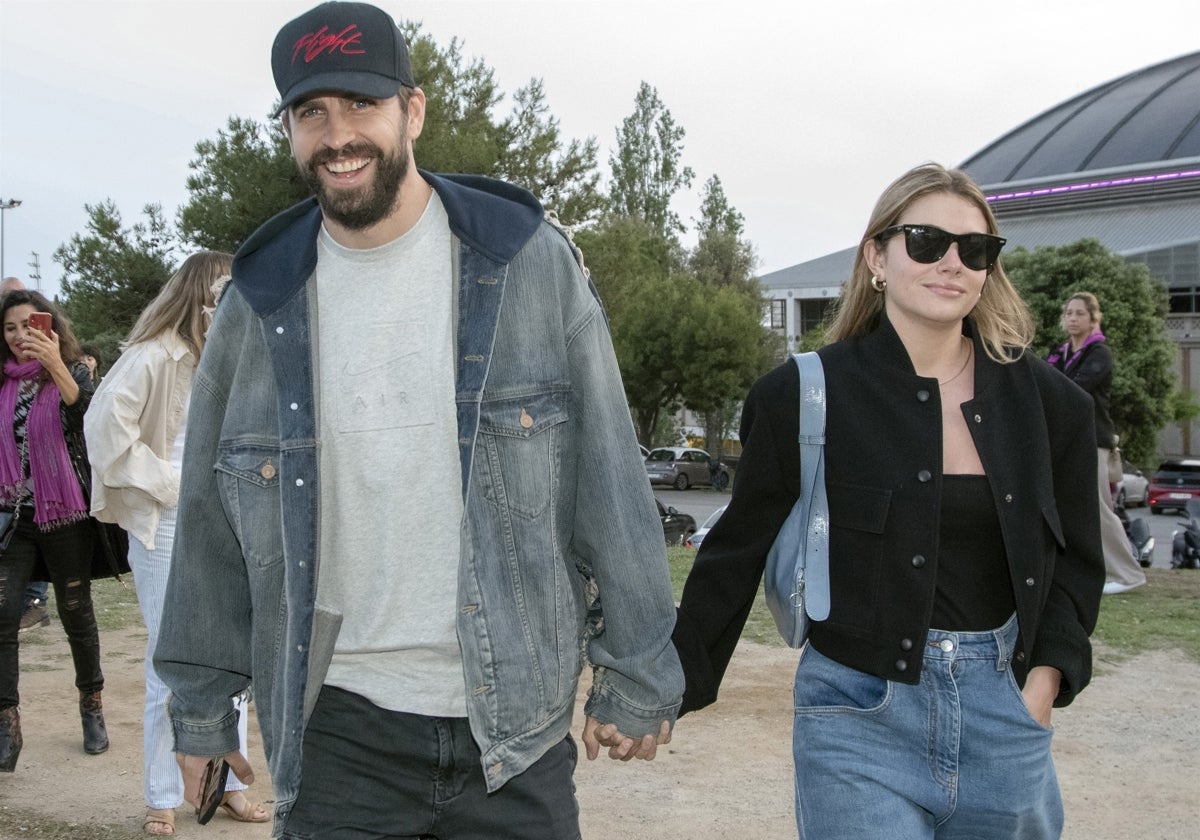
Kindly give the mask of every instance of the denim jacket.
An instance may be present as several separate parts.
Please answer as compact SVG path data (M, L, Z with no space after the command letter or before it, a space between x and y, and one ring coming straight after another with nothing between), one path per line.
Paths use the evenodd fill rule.
M670 639L675 619L662 531L640 459L602 306L564 234L546 221L536 200L520 189L484 178L424 174L446 207L455 244L456 308L456 392L463 500L457 625L472 730L490 791L524 770L569 732L581 666L590 661L595 678L586 713L638 737L676 716L683 689L682 672ZM219 755L238 747L229 697L252 685L276 798L277 832L299 792L303 729L332 654L341 616L315 609L321 479L318 469L315 291L312 279L321 214L311 199L269 221L240 250L195 376L187 432L176 539L155 666L170 689L177 750L194 755Z

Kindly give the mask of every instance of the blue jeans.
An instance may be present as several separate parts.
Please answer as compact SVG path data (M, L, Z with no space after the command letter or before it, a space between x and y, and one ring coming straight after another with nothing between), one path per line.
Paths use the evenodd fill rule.
M871 676L836 663L810 647L804 651L796 674L794 743L797 823L801 840L917 840L923 838L942 840L1047 840L1060 837L1063 823L1062 802L1050 752L1051 733L1030 716L1009 666L1017 634L1016 616L996 631L958 633L930 630L919 685L906 685Z
M580 834L573 776L577 757L576 746L569 735L494 793L488 794L479 752L466 718L440 718L383 710L359 695L327 685L322 688L304 734L301 784L295 805L286 818L282 837L286 840L411 840L428 837L478 840L579 840Z

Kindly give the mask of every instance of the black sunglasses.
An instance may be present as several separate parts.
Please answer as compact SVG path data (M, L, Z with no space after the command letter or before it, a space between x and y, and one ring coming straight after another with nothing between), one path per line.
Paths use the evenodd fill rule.
M1006 239L995 235L980 233L952 234L936 226L920 224L898 224L885 229L877 235L876 239L881 244L889 238L903 232L908 256L920 264L934 264L944 257L952 243L957 243L959 257L963 264L973 270L990 270L998 258Z

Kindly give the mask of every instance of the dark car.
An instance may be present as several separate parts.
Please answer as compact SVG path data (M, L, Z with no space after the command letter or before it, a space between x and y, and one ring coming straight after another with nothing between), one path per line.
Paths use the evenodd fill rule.
M1187 459L1183 460L1169 460L1162 462L1150 481L1148 504L1153 514L1158 514L1167 509L1184 510L1189 499L1200 498L1200 460Z
M664 534L666 545L681 545L696 532L696 523L694 518L687 514L679 512L676 508L664 506L661 502L655 499Z

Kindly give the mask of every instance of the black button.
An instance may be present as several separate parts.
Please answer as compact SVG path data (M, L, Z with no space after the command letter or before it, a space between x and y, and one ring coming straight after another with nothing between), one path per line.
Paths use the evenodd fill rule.
M1015 659L1020 662L1025 662L1025 655L1023 651L1020 651L1016 653Z
M900 648L905 651L910 651L913 647L913 643L911 639L905 638L900 642Z
M919 390L916 394L917 400L923 403L928 401L930 397L930 392L926 390Z
M925 483L929 482L932 478L932 474L927 470L922 470L918 472L917 477L920 482Z
M911 561L913 568L922 568L926 563L926 558L922 555L918 554L913 557Z
M905 660L896 660L895 667L897 671L903 672L907 670L908 664Z

